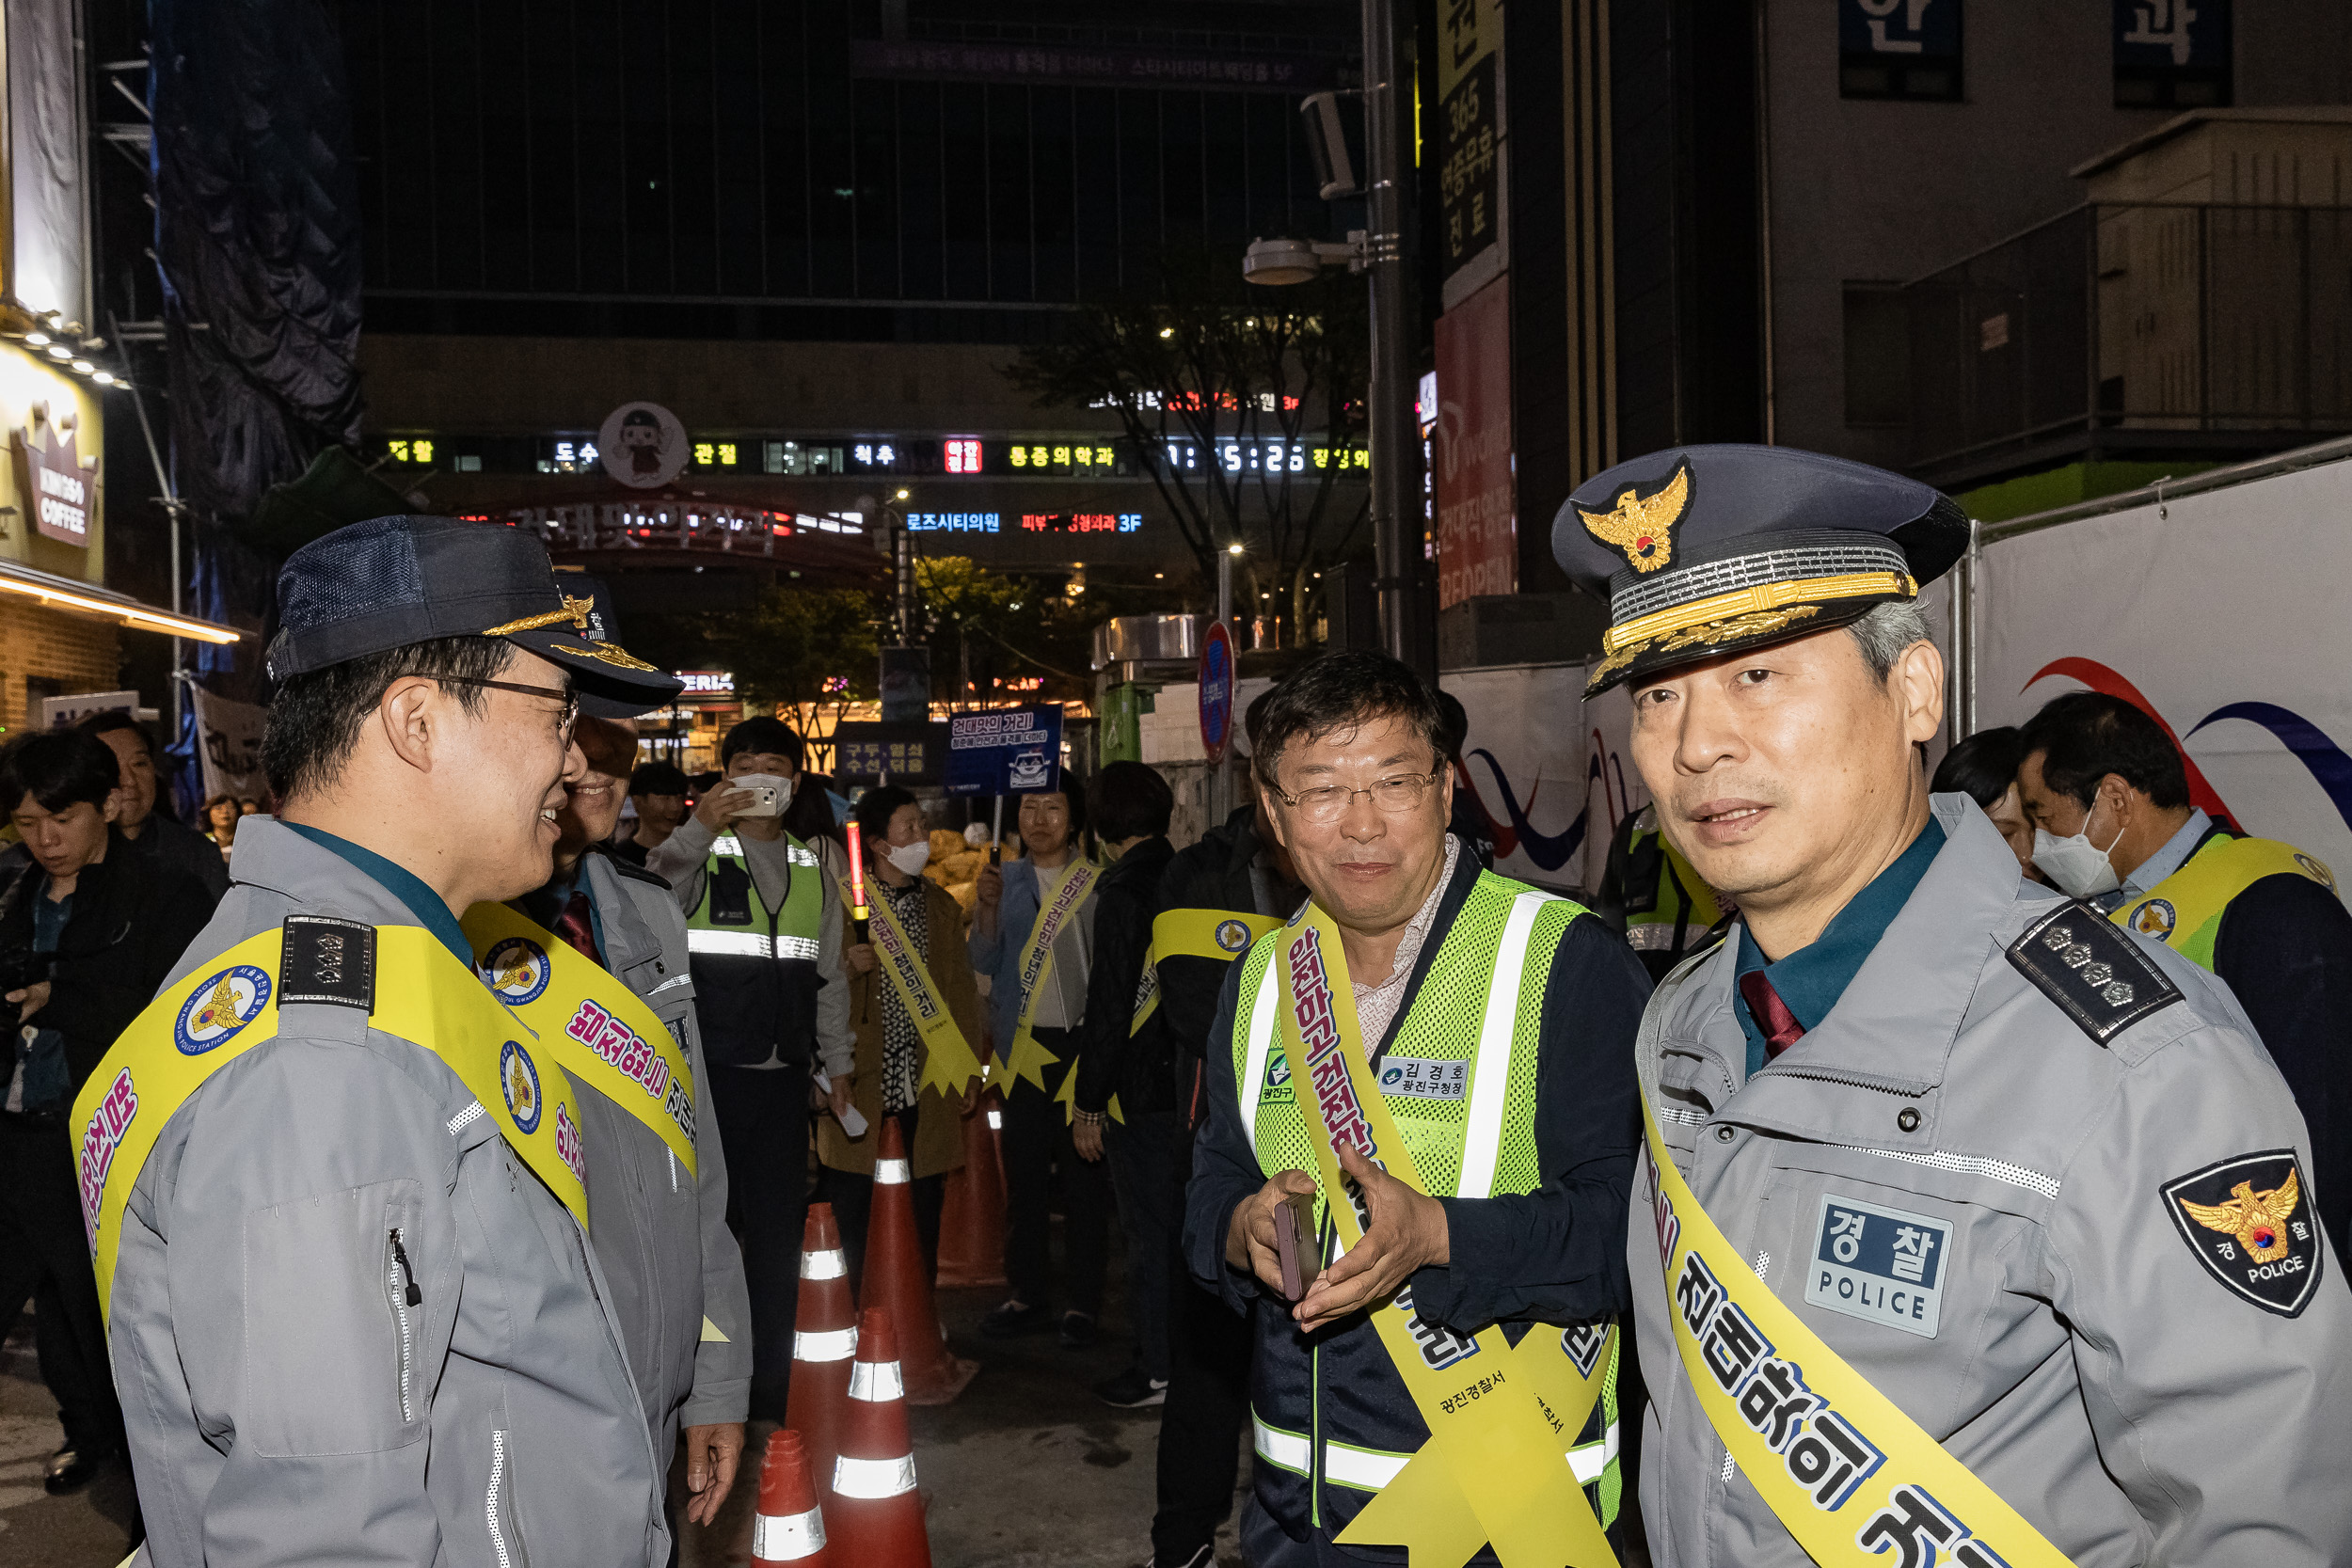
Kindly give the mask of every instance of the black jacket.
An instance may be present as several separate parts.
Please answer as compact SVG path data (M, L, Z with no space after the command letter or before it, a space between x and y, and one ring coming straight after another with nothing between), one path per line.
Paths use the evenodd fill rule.
M2284 874L2258 879L2225 907L2215 940L2213 971L2234 993L2292 1092L2309 1131L2318 1214L2340 1257L2352 1255L2352 917L2335 890L2302 876ZM2198 847L2222 833L2217 827Z
M1165 1112L1176 1107L1174 1055L1163 1011L1156 1011L1140 1031L1130 1032L1162 878L1174 854L1171 844L1163 834L1134 845L1102 875L1093 892L1093 956L1089 972L1085 1014L1076 1034L1077 1083L1073 1102L1079 1109L1101 1114L1115 1092L1124 1112Z
M215 899L193 876L140 855L118 833L113 833L104 858L82 870L56 956L49 961L52 998L30 1022L63 1036L72 1093L78 1090L119 1036L143 1010L212 914ZM34 938L34 900L44 896L46 878L37 863L28 863L0 895L0 954L29 953Z
M1257 908L1251 868L1261 847L1254 826L1255 807L1245 803L1192 845L1173 856L1163 874L1155 913L1181 908L1221 909L1286 916L1293 911ZM1195 1060L1203 1054L1216 1013L1219 992L1233 963L1206 958L1181 956L1160 960L1161 1012L1175 1045Z

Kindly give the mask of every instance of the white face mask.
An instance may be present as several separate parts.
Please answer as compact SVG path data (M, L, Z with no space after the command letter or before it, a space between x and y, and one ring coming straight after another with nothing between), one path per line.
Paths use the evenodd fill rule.
M2088 835L2090 819L2087 815L2082 832L2061 839L2038 827L2035 832L2034 863L2046 874L2057 887L2075 898L2092 898L2112 891L2122 884L2109 856L2122 835L2120 823L2114 838L2104 851L2091 843Z
M886 857L892 865L905 876L919 876L927 865L930 856L930 845L927 838L907 845L891 847L886 851Z

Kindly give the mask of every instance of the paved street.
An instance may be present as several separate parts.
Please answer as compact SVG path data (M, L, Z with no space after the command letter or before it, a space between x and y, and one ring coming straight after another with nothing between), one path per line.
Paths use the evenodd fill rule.
M977 1339L971 1327L1003 1291L977 1289L942 1292L940 1310L958 1354L980 1360L983 1369L955 1405L912 1412L918 1476L927 1503L932 1557L939 1568L1132 1568L1149 1558L1158 1412L1114 1412L1092 1398L1088 1385L1125 1365L1128 1344L1120 1304L1114 1298L1102 1340L1087 1351L1062 1351L1049 1333L1006 1344ZM56 1499L42 1493L40 1472L59 1440L54 1404L39 1380L28 1320L0 1354L0 1568L113 1568L124 1553L134 1499L127 1474L119 1466L77 1496ZM745 1474L714 1528L689 1531L682 1557L689 1568L716 1568L748 1562L755 1476ZM1229 1530L1220 1555L1238 1565ZM763 1448L768 1428L752 1433L752 1452ZM1124 1274L1114 1258L1113 1290Z

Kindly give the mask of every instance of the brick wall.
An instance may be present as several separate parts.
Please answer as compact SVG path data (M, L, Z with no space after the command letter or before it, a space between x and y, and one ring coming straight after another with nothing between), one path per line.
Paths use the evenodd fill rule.
M119 627L101 620L56 611L8 594L9 602L0 603L0 721L13 734L37 718L37 710L28 714L27 676L56 681L61 693L116 689L120 680Z

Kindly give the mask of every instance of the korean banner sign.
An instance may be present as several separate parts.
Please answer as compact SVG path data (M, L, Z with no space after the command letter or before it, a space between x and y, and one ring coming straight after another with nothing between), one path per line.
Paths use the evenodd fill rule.
M945 786L949 795L994 795L1047 791L1058 787L1063 713L1059 705L952 715L946 724L950 737Z

